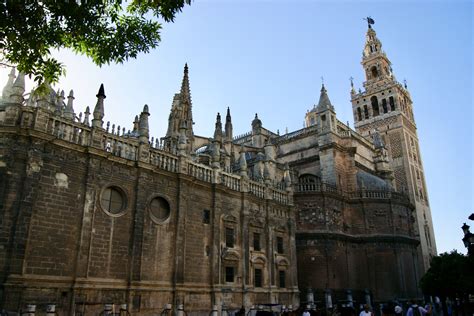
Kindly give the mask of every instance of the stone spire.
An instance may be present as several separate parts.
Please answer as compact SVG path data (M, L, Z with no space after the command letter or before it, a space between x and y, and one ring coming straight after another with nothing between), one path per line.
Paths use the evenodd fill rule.
M23 100L23 95L25 91L25 77L24 73L20 72L19 73L13 85L11 91L10 100L15 103L22 103L24 99Z
M65 95L64 90L60 91L58 89L58 92L56 94L56 102L55 115L62 116L64 109L64 105Z
M326 88L325 88L324 84L322 84L319 101L318 103L317 110L319 112L321 112L326 110L330 110L334 111L334 108L329 99Z
M186 95L190 96L189 77L189 71L187 63L185 63L184 69L183 76L180 93L182 94L180 95Z
M230 110L229 106L227 109L226 119L225 130L225 136L228 141L232 141L233 135L233 129L231 117Z
M185 130L187 142L192 143L194 139L193 128L192 105L189 84L189 72L187 63L184 68L184 72L180 92L174 95L171 110L169 117L168 127L166 135L163 139L165 147L169 149L175 148L179 141L182 125L184 124L186 128Z
M86 111L84 113L84 119L83 124L88 126L91 124L89 123L90 109L88 105L86 108Z
M104 99L106 98L103 84L101 84L100 88L97 95L96 94L97 100L97 101L93 114L92 126L98 128L102 128L103 124L104 110Z
M139 122L139 138L140 142L147 143L148 143L149 133L149 127L148 118L150 115L148 105L145 104L143 110L140 115Z
M139 120L138 115L136 115L133 123L133 132L136 134L138 134L139 124Z
M15 68L12 67L12 68L8 76L8 80L6 85L5 86L2 91L2 99L3 101L7 101L9 98L12 92L13 84L15 80Z
M73 102L75 98L74 99L74 94L73 90L70 90L66 107L64 113L64 117L67 119L74 120L75 114L73 106Z
M217 113L216 122L215 124L214 139L215 140L219 142L223 141L222 140L222 126L220 113Z

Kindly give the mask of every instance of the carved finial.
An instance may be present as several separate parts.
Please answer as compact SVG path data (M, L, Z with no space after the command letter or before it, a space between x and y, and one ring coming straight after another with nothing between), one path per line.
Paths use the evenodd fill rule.
M404 84L404 88L407 89L407 80L405 79L403 80Z
M68 100L64 113L65 118L73 120L75 115L74 113L73 104L74 99L74 94L73 90L70 90L70 92L68 96ZM64 93L64 92L65 91L61 92Z
M148 143L149 133L148 115L149 117L150 115L148 105L145 104L142 113L140 114L138 130L140 135L139 138L142 143Z
M15 69L13 66L8 76L8 80L6 85L5 86L2 91L2 99L4 100L8 100L12 92L13 82L14 84L15 78Z
M108 121L106 127L106 132L108 133L109 132L110 122L111 121Z
M25 77L24 73L20 72L16 78L15 82L14 82L11 90L10 99L13 102L18 103L22 103L24 99L23 100L23 95L25 91Z
M114 134L115 132L115 124L112 124L112 128L111 133Z
M83 124L88 126L91 124L89 123L90 109L88 105L86 108L86 111L84 113L85 115Z
M117 136L120 136L120 132L121 130L120 125L118 125L117 130Z
M139 127L139 120L138 115L136 115L133 123L133 132L137 132Z

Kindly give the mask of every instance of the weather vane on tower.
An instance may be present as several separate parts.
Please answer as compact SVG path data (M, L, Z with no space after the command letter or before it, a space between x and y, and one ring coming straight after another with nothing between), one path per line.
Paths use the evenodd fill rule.
M366 20L368 24L368 28L371 28L371 25L375 24L375 23L374 19L369 16L366 18L363 19Z

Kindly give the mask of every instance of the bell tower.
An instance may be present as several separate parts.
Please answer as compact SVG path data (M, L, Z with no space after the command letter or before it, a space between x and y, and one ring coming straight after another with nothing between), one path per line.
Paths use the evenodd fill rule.
M369 26L366 35L366 39L361 61L365 74L364 89L357 92L352 85L351 94L351 101L356 131L366 137L371 137L374 132L379 133L389 153L391 167L394 171L395 185L398 191L407 193L416 208L416 221L420 239L425 272L429 267L431 257L437 254L431 215L422 161L419 148L419 143L415 121L412 109L412 100L406 84L402 85L396 79L393 73L390 60L382 49L382 44L371 25L374 21L368 17Z

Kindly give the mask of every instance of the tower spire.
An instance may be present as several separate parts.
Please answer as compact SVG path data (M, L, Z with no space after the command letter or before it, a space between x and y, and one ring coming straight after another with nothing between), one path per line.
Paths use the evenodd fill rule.
M104 99L106 98L105 93L104 85L102 83L96 96L97 98L97 102L95 108L94 107L93 118L92 123L93 127L102 128L103 123L104 111Z
M320 97L319 100L317 108L318 112L320 112L329 109L334 111L334 108L329 99L326 88L325 87L323 82L321 89Z
M227 107L226 121L225 126L225 135L227 140L230 141L232 140L233 136L233 129L232 122L231 118L230 109L231 108Z

